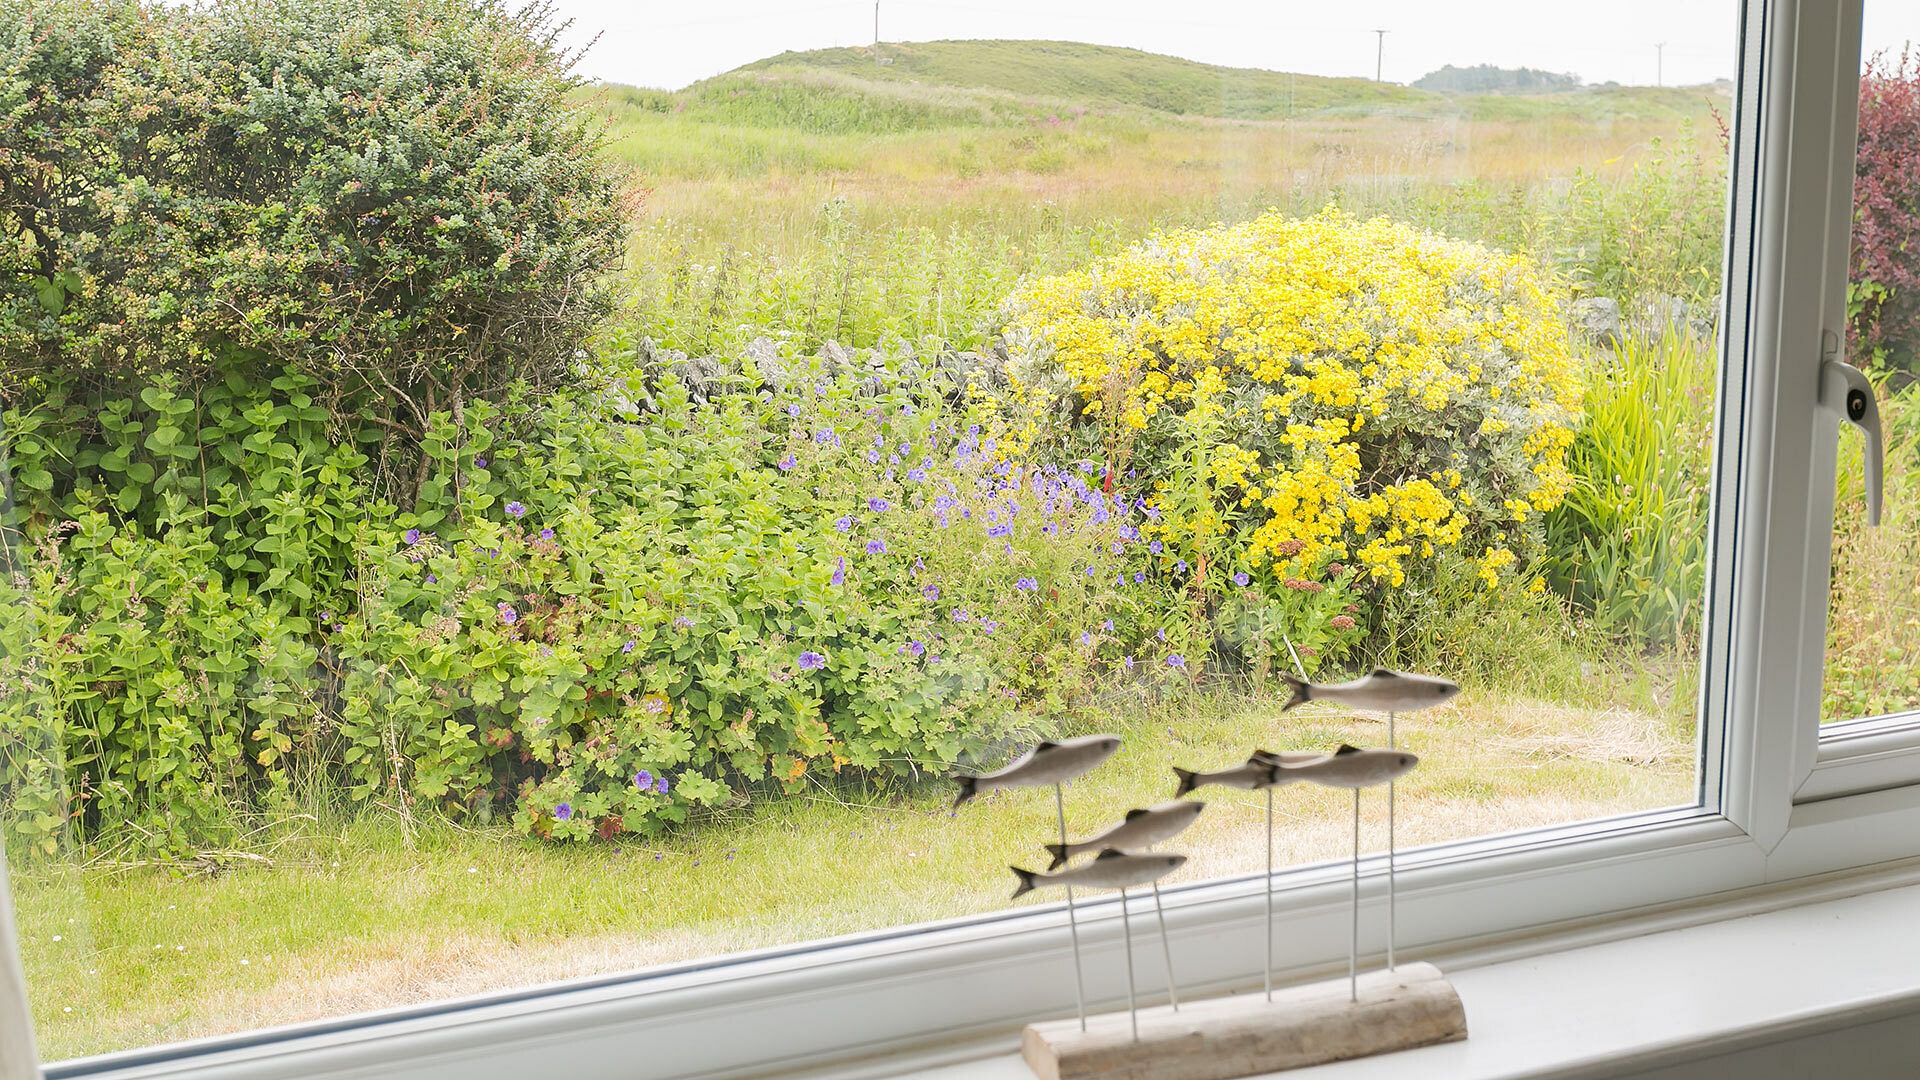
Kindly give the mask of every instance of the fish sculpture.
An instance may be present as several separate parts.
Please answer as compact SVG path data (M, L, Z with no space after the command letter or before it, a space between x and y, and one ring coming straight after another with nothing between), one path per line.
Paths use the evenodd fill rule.
M1268 759L1277 772L1275 786L1299 782L1307 782L1327 786L1357 789L1389 782L1411 771L1419 762L1417 755L1395 750L1364 750L1344 743L1333 753L1302 762L1289 763Z
M1094 838L1079 843L1057 843L1043 845L1053 858L1048 870L1056 870L1074 856L1084 852L1111 849L1129 852L1145 850L1173 837L1191 825L1205 806L1204 802L1189 800L1175 800L1150 807L1130 810L1122 821Z
M1075 868L1051 873L1044 873L1010 866L1020 883L1011 897L1016 899L1037 888L1054 885L1111 888L1122 889L1155 881L1183 865L1188 857L1180 854L1127 854L1114 849L1105 849L1093 860Z
M1175 796L1176 800L1201 786L1215 785L1248 790L1254 790L1275 784L1280 763L1262 756L1260 751L1243 764L1213 772L1200 772L1174 767L1174 772L1179 781Z
M1000 770L985 774L955 776L960 789L953 806L957 808L983 791L998 788L1048 786L1074 779L1102 763L1120 747L1120 738L1112 735L1088 735L1056 741L1044 741Z
M1460 692L1461 686L1451 681L1435 677L1377 668L1365 676L1345 683L1331 684L1311 683L1284 673L1280 676L1292 690L1292 696L1281 709L1287 711L1311 701L1329 701L1354 708L1378 712L1408 712L1441 704Z

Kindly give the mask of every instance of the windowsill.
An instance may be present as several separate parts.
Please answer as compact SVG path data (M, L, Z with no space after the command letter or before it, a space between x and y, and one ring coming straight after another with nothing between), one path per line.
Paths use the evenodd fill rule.
M1492 1078L1619 1075L1806 1037L1907 1014L1920 1014L1920 937L1912 934L1913 913L1920 908L1920 884L1887 886L1885 880L1854 879L1871 891L1515 959L1448 969L1466 1008L1470 1033L1467 1041L1288 1072L1289 1080L1372 1080L1377 1077ZM902 1063L902 1075L949 1080L1022 1080L1032 1075L1015 1053L1000 1053L935 1068ZM888 1075L884 1061L861 1075Z

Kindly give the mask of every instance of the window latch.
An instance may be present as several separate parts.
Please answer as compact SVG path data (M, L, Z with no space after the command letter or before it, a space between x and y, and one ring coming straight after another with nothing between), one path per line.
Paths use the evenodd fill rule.
M1861 370L1837 359L1823 361L1821 368L1820 405L1857 428L1865 435L1864 459L1866 496L1869 525L1880 525L1883 493L1883 435L1873 387Z

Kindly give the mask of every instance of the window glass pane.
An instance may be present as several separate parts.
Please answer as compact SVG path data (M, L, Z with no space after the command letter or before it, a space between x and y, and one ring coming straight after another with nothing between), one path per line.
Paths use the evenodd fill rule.
M1867 525L1863 437L1849 426L1842 431L1838 460L1832 580L1822 716L1826 722L1920 710L1920 391L1914 384L1920 369L1920 279L1912 253L1920 237L1920 141L1920 54L1912 47L1916 10L1912 3L1886 2L1866 5L1849 300L1848 359L1876 381L1885 442L1884 514L1879 528Z
M293 0L131 9L1 0L0 97L12 110L0 150L39 186L0 203L0 388L9 497L0 617L0 804L40 1042L51 1060L1009 908L1012 864L1044 870L1056 812L1050 791L1007 790L954 807L954 772L996 768L1039 739L1113 732L1123 748L1065 794L1074 839L1175 794L1175 769L1224 770L1252 753L1387 745L1385 716L1322 701L1283 711L1295 671L1334 683L1384 665L1457 679L1460 696L1395 721L1397 743L1423 760L1396 793L1401 848L1697 803L1696 723L1736 8L1631 2L1604 21L1522 2L1374 4L1363 15L1260 3L882 4L717 0L662 19L628 5L558 0L570 27L468 12L465 0ZM1260 871L1261 794L1210 787L1169 886ZM1294 866L1350 851L1346 793L1299 783L1276 792L1277 860ZM1367 795L1365 847L1386 845L1386 798ZM586 46L572 88L551 48Z

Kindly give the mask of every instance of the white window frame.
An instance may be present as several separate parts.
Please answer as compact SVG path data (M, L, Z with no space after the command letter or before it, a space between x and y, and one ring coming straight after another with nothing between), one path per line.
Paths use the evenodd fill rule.
M1499 942L1524 951L1529 933L1732 890L1920 855L1920 717L1818 728L1831 532L1836 429L1816 404L1823 334L1843 337L1862 0L1743 0L1717 430L1736 433L1718 443L1701 715L1699 806L1421 848L1398 858L1400 953L1431 956ZM1071 1013L1073 985L1065 909L1058 904L932 923L698 963L61 1063L49 1077L233 1077L627 1075L706 1076L783 1073L909 1046L1006 1035L1028 1019ZM1259 985L1264 882L1257 876L1164 889L1182 987L1193 997ZM1280 964L1291 979L1345 970L1346 863L1305 866L1276 875ZM1121 980L1119 901L1083 900L1078 913L1092 1007L1114 1007ZM1370 912L1381 915L1381 860L1363 860ZM10 947L0 902L0 954Z

